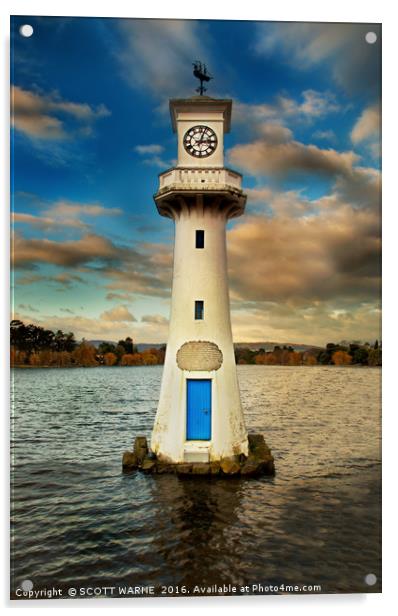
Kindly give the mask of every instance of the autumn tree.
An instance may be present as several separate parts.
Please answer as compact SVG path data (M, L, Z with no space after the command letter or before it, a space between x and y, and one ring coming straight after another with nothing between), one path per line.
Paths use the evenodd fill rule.
M83 340L81 344L73 351L73 358L78 365L85 367L95 366L98 365L96 359L96 351L94 347Z
M352 360L352 356L345 351L339 350L333 353L332 358L332 363L337 366L342 366L351 364Z
M118 358L117 357L115 353L111 352L107 352L104 356L104 362L106 366L112 366L116 364Z
M304 353L303 356L303 361L304 365L310 366L317 365L317 361L316 356L311 353Z
M124 354L121 359L121 365L124 366L131 366L142 365L143 363L142 355L139 353L136 353L132 354Z
M302 356L300 352L292 351L293 352L289 352L288 361L288 365L291 366L296 366L301 365L302 361Z
M382 352L379 346L369 350L368 359L368 365L373 367L376 366L381 366L382 364Z

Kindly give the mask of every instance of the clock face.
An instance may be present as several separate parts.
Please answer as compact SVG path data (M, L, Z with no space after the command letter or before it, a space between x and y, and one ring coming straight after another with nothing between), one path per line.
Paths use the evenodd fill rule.
M215 132L209 127L202 125L198 125L189 129L185 134L183 140L185 150L191 155L196 158L204 158L210 156L216 149L218 141Z

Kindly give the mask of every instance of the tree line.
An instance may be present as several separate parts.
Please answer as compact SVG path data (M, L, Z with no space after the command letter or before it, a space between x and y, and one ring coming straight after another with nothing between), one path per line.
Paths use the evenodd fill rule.
M265 351L264 349L254 350L247 348L235 348L235 358L237 364L278 365L288 365L292 366L305 365L329 365L346 366L351 365L378 366L382 366L382 352L381 345L377 339L373 345L367 343L363 344L357 343L342 344L328 343L325 348L315 348L304 351L296 351L290 346L275 346L272 351Z
M101 342L97 347L84 340L78 343L72 332L65 333L60 330L54 332L32 324L25 325L22 321L12 320L10 328L11 358L11 366L71 367L76 366L131 366L164 364L166 345L158 349L152 348L139 352L131 337L127 337L116 344L109 342ZM342 344L328 343L325 348L315 348L304 351L297 351L291 346L275 346L271 352L261 348L257 350L240 347L235 348L236 364L277 365L297 366L302 365L331 365L344 366L348 365L381 366L382 360L382 346L377 339L372 345L368 343L362 344L358 343Z
M62 367L71 367L75 366L92 367L101 365L110 366L155 365L164 363L165 346L159 349L154 348L139 352L131 337L127 337L116 344L105 342L100 343L97 347L83 339L79 344L72 332L65 333L60 330L54 332L32 324L26 325L20 320L12 320L10 328L11 366Z

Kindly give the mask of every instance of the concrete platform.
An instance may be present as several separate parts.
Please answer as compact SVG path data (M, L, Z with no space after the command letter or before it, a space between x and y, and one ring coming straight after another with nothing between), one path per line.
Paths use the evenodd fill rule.
M122 463L124 472L131 472L136 470L150 474L175 474L183 476L192 475L198 476L233 477L239 476L246 477L257 477L263 475L275 475L274 458L262 434L248 434L249 453L247 457L243 455L228 457L219 461L171 463L166 460L159 459L149 450L146 437L140 436L135 438L133 451L124 451Z

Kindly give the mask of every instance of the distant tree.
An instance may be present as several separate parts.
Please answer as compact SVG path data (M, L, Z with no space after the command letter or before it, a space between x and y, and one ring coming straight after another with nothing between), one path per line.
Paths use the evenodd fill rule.
M302 354L299 352L291 351L293 352L289 352L288 363L288 365L293 366L297 366L302 364Z
M133 354L133 341L131 337L126 337L125 340L121 340L118 342L118 346L122 346L126 354Z
M308 366L318 365L316 364L318 363L316 357L312 354L307 354L303 359L303 363Z
M379 347L371 349L370 350L368 356L368 365L373 367L376 366L381 366L382 364L382 353L381 349Z
M141 353L143 365L155 365L158 363L158 359L156 353L156 349L154 353L153 351L155 350L151 349L147 349L149 350L146 350Z
M235 359L236 363L243 364L254 364L255 362L256 351L246 348L237 347L235 350Z
M118 361L119 364L121 361L122 356L125 354L125 349L123 345L118 344L113 352L117 355Z
M374 347L373 347L376 351L379 347L379 343L377 339L376 340L374 344Z
M35 352L32 352L29 357L29 365L34 366L40 366L40 357L39 353Z
M143 359L141 354L137 353L133 354L124 354L121 359L121 364L122 366L126 366L143 365Z
M108 352L104 354L104 362L106 366L112 366L116 364L117 362L117 357L115 353L112 352Z
M96 359L96 351L94 347L83 340L81 344L74 350L72 356L76 363L80 366L89 367L98 365Z
M265 365L277 365L278 363L278 358L275 354L274 352L267 352L263 355L260 355L256 357L256 362ZM259 361L257 361L258 358Z
M367 349L363 347L358 347L351 353L349 354L352 356L352 360L354 364L368 365L368 357L369 353L368 349Z
M331 362L331 355L325 350L321 350L323 351L320 351L317 357L317 362L322 365L329 365Z
M104 356L108 353L113 353L114 355L116 351L116 347L115 344L106 341L99 343L98 350L99 354L104 355ZM124 351L124 346L123 349Z
M346 351L338 350L333 353L332 358L332 363L337 366L342 366L351 364L352 360L352 357Z
M72 357L70 352L66 351L62 351L57 353L57 364L61 367L66 367L71 365L71 363Z
M255 364L260 365L265 365L266 363L266 354L264 353L258 353L255 357Z

